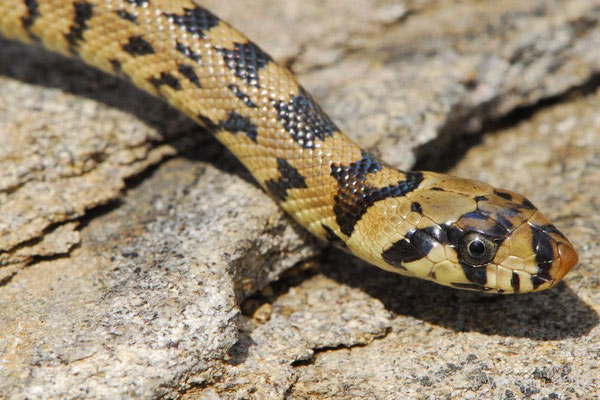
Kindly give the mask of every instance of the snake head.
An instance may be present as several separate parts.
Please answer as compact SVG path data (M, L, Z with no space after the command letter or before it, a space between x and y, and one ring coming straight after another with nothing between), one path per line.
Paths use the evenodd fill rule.
M541 214L529 200L519 194L493 187L481 182L432 173L426 173L425 184L409 194L412 204L408 213L399 207L389 213L400 213L402 217L400 240L390 238L389 245L383 245L381 261L377 264L385 269L434 281L441 284L463 289L503 293L521 293L542 290L553 286L565 276L578 262L578 256L572 245L564 235Z

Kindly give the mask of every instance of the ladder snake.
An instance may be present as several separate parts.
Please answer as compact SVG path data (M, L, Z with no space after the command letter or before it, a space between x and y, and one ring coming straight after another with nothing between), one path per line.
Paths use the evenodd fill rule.
M257 181L292 217L313 234L385 270L425 279L456 288L502 293L523 293L553 287L579 260L571 243L524 196L477 181L431 172L398 170L365 151L343 134L287 69L277 65L273 59L245 36L206 9L188 0L4 0L0 4L0 36L27 43L36 43L66 56L77 56L93 67L127 79L146 92L163 99L213 133L251 172Z

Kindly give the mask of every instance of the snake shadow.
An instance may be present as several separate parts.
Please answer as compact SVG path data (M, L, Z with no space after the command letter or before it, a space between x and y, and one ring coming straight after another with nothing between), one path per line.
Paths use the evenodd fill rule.
M217 169L237 176L256 185L254 178L230 152L226 150L209 132L163 101L138 89L131 83L123 79L112 76L87 65L77 58L69 58L48 51L38 46L30 46L0 38L0 75L25 83L52 89L93 100L132 115L145 124L155 129L161 137L155 144L167 143L176 148L178 155L192 160L210 163ZM151 168L139 175L142 179L153 172ZM129 186L135 186L138 180L132 178Z
M550 290L535 293L515 295L501 295L476 292L462 291L418 279L406 277L375 268L337 249L331 248L323 252L321 273L343 284L360 289L369 295L380 300L388 311L398 315L410 316L458 332L474 331L488 335L497 335L509 337L525 337L537 340L554 340L581 337L587 334L600 323L600 318L593 308L584 302L563 281Z

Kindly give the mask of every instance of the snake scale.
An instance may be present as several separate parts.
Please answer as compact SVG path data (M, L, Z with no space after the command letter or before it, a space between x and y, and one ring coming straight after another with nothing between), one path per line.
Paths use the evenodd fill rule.
M477 181L430 172L397 170L362 149L342 133L288 70L276 64L272 58L242 34L209 11L190 0L1 0L0 5L0 35L26 43L36 43L66 56L78 56L91 66L129 80L144 91L163 99L212 132L250 171L263 188L299 223L319 238L326 240L385 270L429 280L456 288L502 293L522 293L553 287L579 260L571 243L524 196Z

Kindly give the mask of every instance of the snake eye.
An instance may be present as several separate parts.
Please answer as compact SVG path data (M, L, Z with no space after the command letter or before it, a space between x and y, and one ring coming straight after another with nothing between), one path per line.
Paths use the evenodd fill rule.
M459 251L462 260L474 266L480 266L489 263L495 255L497 248L497 244L495 243L487 237L477 232L469 232L464 235L460 242Z

